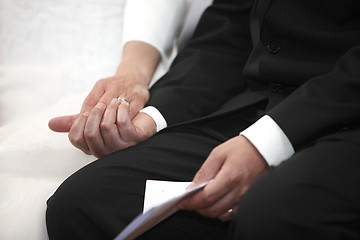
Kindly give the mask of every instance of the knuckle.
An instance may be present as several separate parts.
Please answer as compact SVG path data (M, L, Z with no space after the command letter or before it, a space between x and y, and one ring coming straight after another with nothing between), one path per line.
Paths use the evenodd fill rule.
M93 97L89 95L89 96L86 97L83 103L84 106L94 106L97 102Z
M112 125L106 122L102 122L101 121L100 126L101 131L108 132L112 129Z
M205 206L210 206L214 201L214 194L210 193L206 193L204 190L204 194L203 203Z
M95 133L93 131L89 131L85 130L84 133L84 138L87 140L91 141L95 139L96 137Z
M229 173L228 176L228 180L231 185L233 184L237 184L243 180L244 178L242 174L237 173L233 174Z
M95 84L95 87L102 87L107 84L107 83L109 79L110 78L103 78L99 79Z
M127 125L127 120L125 119L118 119L117 121L117 125L119 128L124 127Z
M69 133L68 139L69 137L70 142L76 147L81 149L84 144L84 140L83 138L78 136L74 136L70 134Z
M106 107L106 104L104 102L100 101L99 101L97 106L92 109L91 112L95 114L95 116L100 115L102 116L104 111L105 111Z
M211 154L213 157L217 159L218 158L222 155L222 152L220 148L219 147L215 147L211 152Z
M119 101L114 101L110 100L110 101L106 108L107 111L115 111L119 105Z
M75 142L75 143L79 141L79 139L78 135L73 134L71 131L70 131L68 135L68 140L69 138L70 142Z

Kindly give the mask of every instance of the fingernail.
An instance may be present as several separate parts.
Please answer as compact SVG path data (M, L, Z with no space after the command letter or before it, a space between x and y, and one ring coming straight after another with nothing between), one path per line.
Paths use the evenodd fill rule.
M95 108L104 109L106 106L104 103L100 102L98 102L95 107Z

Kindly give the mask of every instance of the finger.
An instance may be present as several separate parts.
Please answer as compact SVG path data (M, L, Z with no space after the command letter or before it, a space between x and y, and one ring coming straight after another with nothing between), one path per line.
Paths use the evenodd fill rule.
M116 124L117 120L117 111L121 101L115 98L113 98L109 105L108 105L106 109L100 126L101 130L101 133L106 146L112 151L116 151L116 150L120 149L121 143L121 141L117 126Z
M147 100L145 97L139 94L135 94L131 99L128 99L128 101L130 105L130 115L131 119L144 107Z
M226 155L222 155L221 148L216 147L211 153L195 176L193 182L195 185L214 179L214 180L205 187L204 190L199 193L192 198L186 199L179 204L180 209L193 210L198 210L207 208L211 206L221 199L229 190L231 186L227 185L229 180L225 178L229 176L226 169L223 169L224 163L226 159Z
M123 102L119 105L117 115L117 125L120 136L122 140L129 144L134 143L132 142L136 140L137 135L136 134L136 129L133 123L132 122L130 114L129 103L125 102Z
M237 197L237 189L233 189L229 191L210 206L206 208L198 210L196 211L199 213L204 216L210 217L213 218L218 218L225 213L234 206L236 206L238 202Z
M80 114L76 114L74 115L62 116L54 118L53 118L49 121L48 125L50 129L56 132L69 132L75 120L79 115Z
M216 147L210 154L196 174L193 180L191 185L198 185L204 182L210 181L210 180L214 179L216 175L221 168L225 160L225 158L218 154ZM212 189L214 188L212 185L217 183L213 181L207 185L204 190L194 196L194 197L186 199L180 202L179 208L189 210L196 210L202 208L207 207L215 200L212 200L214 194Z
M99 102L95 107L91 110L87 120L86 123L84 131L84 136L87 144L91 152L94 156L99 157L106 155L108 152L105 146L100 130L100 124L102 120L102 117L104 113L106 108L105 104Z
M105 92L105 88L103 86L101 82L97 82L94 86L93 88L87 96L84 101L81 108L80 113L86 112L90 112L99 101Z
M216 147L210 154L194 177L193 182L196 185L200 184L207 181L214 179L215 177L222 167L226 159L225 157L219 148L220 147Z
M215 179L205 187L204 190L193 197L185 200L179 205L180 208L190 210L199 210L208 208L212 206L227 194L234 189L238 189L241 182L244 177L245 172L239 170L243 167L234 167L238 161L238 159L229 158L223 151L221 145L212 151L196 175L193 182L196 184L207 181L213 178ZM233 201L239 200L239 196L238 197ZM230 204L236 203L235 201ZM219 208L219 205L216 207Z
M224 213L218 217L221 221L226 222L226 221L230 221L236 213L237 211L237 206L234 207L229 209Z
M90 112L86 112L82 114L79 114L77 118L74 121L69 132L68 136L70 141L73 145L81 150L85 153L87 154L91 154L90 150L85 140L84 136L84 132L85 126L89 113Z
M101 102L107 105L109 105L112 100L112 99L117 98L120 96L122 97L117 88L114 87L114 88L107 89L104 93L99 100L99 102Z
M248 178L248 172L243 168L236 167L235 162L238 162L238 160L229 156L225 163L214 179L213 183L208 190L211 193L215 194L216 197L212 197L207 203L209 205L202 209L199 209L199 213L206 216L212 217L216 217L223 213L233 206L237 204L248 188L249 187L245 180ZM200 203L198 207L201 207Z
M212 182L207 185L203 190L192 197L191 197L180 202L178 206L181 209L185 210L198 211L206 209L208 209L212 206L217 202L223 198L228 191L229 190L220 183L217 182L219 181L215 178ZM211 214L209 213L208 214L204 214L208 216ZM216 217L216 214L215 216L212 217Z

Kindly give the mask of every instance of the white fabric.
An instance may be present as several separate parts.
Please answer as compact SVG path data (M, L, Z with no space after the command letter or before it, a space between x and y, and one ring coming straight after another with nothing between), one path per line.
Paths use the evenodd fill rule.
M173 35L179 35L181 30L182 24L190 4L190 0L151 0L153 1L145 0L131 0L126 3L127 12L125 10L124 19L123 44L135 40L145 41L145 42L150 44L160 52L164 63L170 63L169 59L172 59L176 53L177 48L176 47L177 45ZM148 26L163 26L160 28L155 29ZM159 67L167 69L168 65L164 64ZM158 11L148 11L151 9L158 9Z
M294 154L294 149L291 143L285 134L275 121L269 116L265 115L252 125L239 134L244 136L254 145L270 166L276 166L287 159Z
M158 109L152 106L148 106L144 108L139 111L148 114L154 121L156 125L156 131L158 132L167 127L167 123L165 119Z
M25 239L34 240L47 239L44 214L47 199L65 178L78 169L94 160L94 157L85 155L70 144L66 134L54 133L47 128L47 121L54 116L72 114L79 111L83 100L98 79L113 75L120 60L122 47L122 29L125 0L0 0L0 227L0 239L9 240ZM169 0L163 0L167 5L159 5L159 9L151 7L146 13L161 17L156 11L171 15L175 13ZM146 23L148 29L162 29L161 26L152 26ZM150 42L152 38L147 39L145 35L143 41ZM140 25L134 21L126 24ZM164 12L163 7L170 8ZM171 24L181 25L175 21ZM153 0L143 0L149 3Z
M25 239L34 240L48 239L45 226L45 217L46 201L65 178L78 169L94 160L94 156L89 156L74 148L67 139L67 135L51 132L47 127L47 122L51 117L79 110L75 105L79 106L84 98L85 94L76 94L63 98L56 103L32 116L17 120L0 128L0 135L2 138L0 148L0 239L9 240Z
M184 14L185 16L187 6L185 0L174 0L170 1L158 0L154 0L150 1L146 0L132 0L125 3L128 10L136 11L135 14L131 12L125 12L124 17L124 23L131 22L132 24L124 27L123 38L124 43L134 40L141 40L148 39L149 43L159 50L163 58L168 58L172 49L172 36L176 34L179 30L180 19L184 19ZM154 9L160 9L165 12L153 12L149 15L149 9ZM149 25L162 25L162 28L156 29L149 28ZM171 14L166 14L164 13L170 9L171 9ZM172 4L175 8L170 8Z

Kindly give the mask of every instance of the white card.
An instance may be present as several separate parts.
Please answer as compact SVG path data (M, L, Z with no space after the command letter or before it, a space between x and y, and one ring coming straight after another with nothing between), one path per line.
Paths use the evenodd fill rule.
M139 236L165 219L171 215L178 211L177 204L185 198L192 196L203 189L209 182L208 182L195 186L192 188L171 198L164 202L159 205L156 205L142 214L138 215L114 240L132 240ZM169 182L164 182L164 187L167 183ZM186 184L189 185L188 181Z
M151 180L147 180L146 182L145 195L144 200L143 213L147 212L149 210L154 207L159 205L177 196L186 192L186 188L192 183L190 182L177 182L167 181Z

